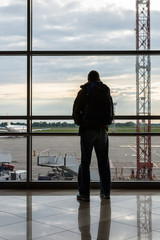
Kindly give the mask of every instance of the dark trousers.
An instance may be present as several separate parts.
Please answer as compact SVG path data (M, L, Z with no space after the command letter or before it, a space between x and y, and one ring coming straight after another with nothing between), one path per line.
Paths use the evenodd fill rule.
M90 194L90 167L91 159L93 148L95 149L96 157L97 157L98 165L100 180L100 192L105 194L110 195L110 188L111 180L110 169L108 153L108 135L105 130L106 129L100 129L96 128L94 129L90 129L84 130L81 134L81 163L79 167L78 178L78 184L79 192L81 195L85 195L89 196Z

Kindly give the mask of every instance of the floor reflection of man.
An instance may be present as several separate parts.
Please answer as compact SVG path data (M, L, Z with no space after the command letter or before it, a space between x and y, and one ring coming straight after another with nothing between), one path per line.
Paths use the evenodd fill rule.
M81 240L91 240L90 225L90 203L88 202L79 202L80 204L79 203L78 216L78 221L79 229L81 233Z
M109 240L110 230L111 212L111 210L110 201L106 200L102 200L101 202L100 209L99 223L98 227L97 240ZM80 202L79 204L78 215L78 219L79 229L81 233L81 240L91 240L90 223L91 225L90 214L90 203L84 202Z
M97 236L97 240L109 240L110 230L111 213L111 208L110 201L102 200L101 203L100 213L99 222L98 232Z

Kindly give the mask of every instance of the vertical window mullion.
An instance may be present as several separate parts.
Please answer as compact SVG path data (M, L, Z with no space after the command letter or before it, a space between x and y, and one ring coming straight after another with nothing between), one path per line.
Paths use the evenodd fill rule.
M31 54L32 46L32 0L27 0L27 132L30 133L32 132L32 122L31 118L32 114L32 58ZM29 188L32 177L32 138L31 136L27 136L27 185Z

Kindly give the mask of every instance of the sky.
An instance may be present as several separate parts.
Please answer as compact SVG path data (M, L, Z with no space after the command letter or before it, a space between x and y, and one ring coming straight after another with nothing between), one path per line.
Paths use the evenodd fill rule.
M136 46L136 36L135 32L136 18L136 1L134 0L76 0L33 0L33 50L135 50ZM94 69L99 71L102 81L110 87L113 99L116 104L116 114L136 114L136 77L135 68L136 58L133 56L104 56L88 56L72 57L33 57L33 115L71 115L73 102L75 98L80 85L84 84L87 80L87 75L90 70ZM4 57L0 56L0 87L1 91L0 100L0 115L26 115L26 57ZM0 50L26 50L27 43L26 42L27 23L26 18L26 0L0 0ZM160 71L159 66L160 58L154 55L151 59L151 110L152 114L159 114L160 86L159 81ZM156 0L151 0L151 49L160 49L160 40L159 24L160 20L160 1Z

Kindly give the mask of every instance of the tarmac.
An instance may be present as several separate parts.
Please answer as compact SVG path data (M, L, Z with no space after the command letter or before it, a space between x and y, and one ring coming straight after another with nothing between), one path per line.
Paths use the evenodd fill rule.
M75 153L78 164L80 163L81 154L80 151L80 140L79 136L45 136L41 137L33 137L32 140L32 178L37 181L39 174L47 174L48 171L52 171L50 167L45 167L37 166L37 155L55 155L61 153L64 157L65 153ZM133 168L136 173L137 162L137 158L136 153L137 149L136 144L136 137L117 137L113 136L109 138L109 155L112 179L116 180L121 179L129 180L129 177ZM27 142L25 137L0 137L0 153L10 154L12 158L12 163L15 167L16 170L26 170L26 150ZM152 137L151 143L152 146L151 155L153 166L153 173L156 177L156 180L160 180L160 137ZM92 156L91 168L98 173L96 156L94 150Z

